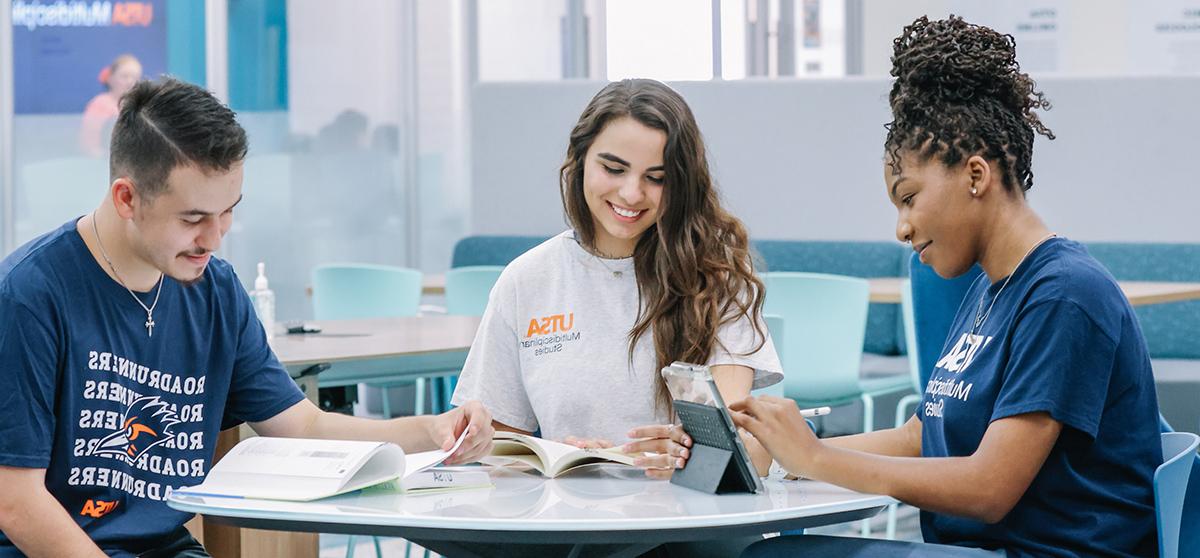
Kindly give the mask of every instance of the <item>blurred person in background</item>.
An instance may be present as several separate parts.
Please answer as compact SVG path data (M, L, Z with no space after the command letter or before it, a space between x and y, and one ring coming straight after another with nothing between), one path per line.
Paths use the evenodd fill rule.
M84 109L79 136L79 144L83 154L94 157L102 155L108 143L111 132L111 126L119 112L119 100L142 78L143 70L140 61L131 54L122 54L100 72L98 79L105 89L90 100Z

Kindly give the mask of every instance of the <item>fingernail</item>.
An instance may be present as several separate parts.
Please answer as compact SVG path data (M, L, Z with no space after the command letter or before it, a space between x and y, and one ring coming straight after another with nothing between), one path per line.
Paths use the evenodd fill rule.
M685 463L684 459L681 458L676 460L676 467L679 468L683 468Z
M683 436L683 442L685 445L689 445L691 444L691 440L690 437L685 436L684 438Z
M687 458L689 453L687 449L682 449L684 450L681 450L680 454L682 458Z
M624 445L619 450L624 453L629 453L630 449L628 444Z
M635 436L635 432L634 430L630 430L627 434L627 437L633 438Z

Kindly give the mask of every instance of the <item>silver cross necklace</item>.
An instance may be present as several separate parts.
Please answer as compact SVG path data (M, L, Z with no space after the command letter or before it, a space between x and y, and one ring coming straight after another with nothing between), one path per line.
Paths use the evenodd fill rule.
M92 218L92 226L101 254L113 273L119 284L126 289L139 305L146 311L147 319L145 325L147 329L148 337L152 337L152 332L155 325L152 314L159 300L161 293L165 273L161 274L158 284L154 300L148 308L133 291L128 287L120 276L112 261L106 252L100 237L96 223L96 216L94 211L91 216Z

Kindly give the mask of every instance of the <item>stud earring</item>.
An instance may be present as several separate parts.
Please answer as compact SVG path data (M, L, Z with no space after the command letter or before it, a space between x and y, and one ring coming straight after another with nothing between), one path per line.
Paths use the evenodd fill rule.
M971 191L972 196L976 196L978 192L976 187L972 187L970 191Z

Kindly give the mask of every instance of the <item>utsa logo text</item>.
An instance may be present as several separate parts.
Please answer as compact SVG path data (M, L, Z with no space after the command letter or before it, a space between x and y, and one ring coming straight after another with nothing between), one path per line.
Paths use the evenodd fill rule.
M99 518L109 513L115 509L120 501L107 501L88 499L79 515L95 518Z
M573 328L573 313L567 314L560 314L531 319L528 328L526 337L531 337L535 335L546 335L552 333L564 332L569 331Z

